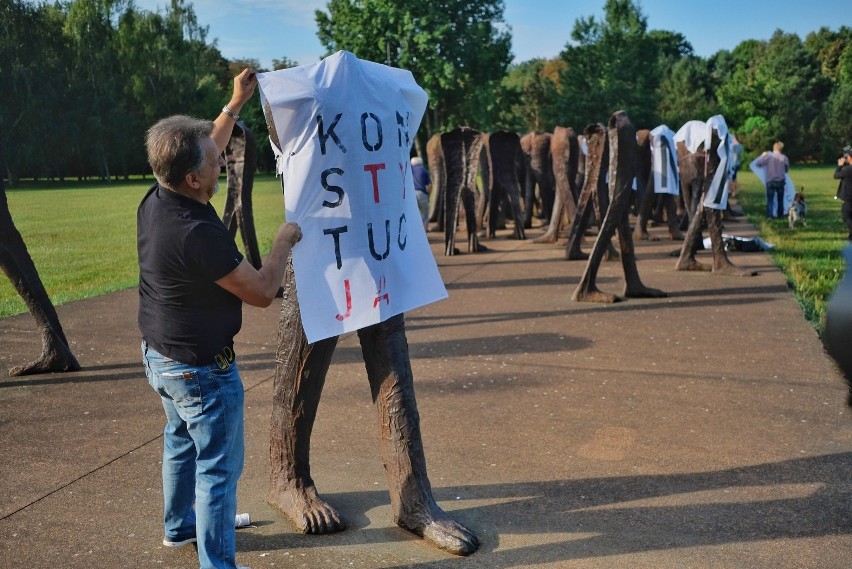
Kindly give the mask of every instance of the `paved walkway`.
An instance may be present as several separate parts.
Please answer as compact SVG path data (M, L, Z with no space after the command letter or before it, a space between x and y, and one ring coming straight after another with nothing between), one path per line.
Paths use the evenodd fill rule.
M345 336L338 346L320 407L312 450L313 472L320 491L346 514L351 529L333 536L302 536L265 502L277 310L247 308L237 347L246 387L247 462L240 488L240 511L250 512L256 527L238 530L238 561L255 569L301 567L428 568L479 567L616 568L849 568L852 558L852 415L844 405L844 385L778 271L765 253L734 254L735 263L760 271L753 279L675 272L672 241L636 243L642 281L671 294L663 300L632 300L608 306L569 301L586 263L563 261L561 247L509 240L503 234L487 253L437 258L451 298L407 314L408 333L431 482L440 504L481 535L482 548L470 558L457 558L430 547L392 524L383 470L378 453L376 423L356 336ZM59 306L58 313L84 370L78 373L0 379L0 566L14 568L197 567L193 549L170 550L160 546L162 411L140 368L135 289ZM0 319L0 369L34 358L41 347L30 315ZM614 293L622 290L621 263L604 263L598 286ZM751 236L753 229L742 221L728 223L725 231ZM433 251L440 255L439 235L432 233Z

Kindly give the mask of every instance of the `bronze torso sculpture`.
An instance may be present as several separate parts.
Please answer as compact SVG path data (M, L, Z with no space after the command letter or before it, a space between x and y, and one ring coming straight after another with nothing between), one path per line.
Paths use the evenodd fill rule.
M656 201L651 180L652 159L650 143L650 131L646 129L637 130L637 150L635 154L635 167L638 198L637 211L637 221L634 229L633 238L637 240L647 240L652 239L647 230L647 224Z
M554 186L551 150L551 134L530 132L521 137L521 146L524 156L525 171L524 194L525 220L524 227L531 228L537 187L540 200L540 214L543 219L549 220L552 212L554 197Z
M623 296L630 298L651 298L666 297L665 293L659 290L647 287L642 283L638 273L628 216L635 168L634 156L636 149L635 132L625 112L619 111L610 116L608 129L604 129L602 125L587 130L586 134L589 139L589 154L599 151L600 145L596 143L593 150L592 140L607 133L609 145L609 176L610 202L601 225L600 231L580 282L572 297L576 301L599 302L615 302L619 300L617 296L603 292L597 289L595 282L597 271L614 233L618 232L621 259L626 282Z
M455 235L458 224L459 202L464 207L468 239L468 252L475 253L485 249L478 241L475 207L476 201L476 177L480 163L480 154L483 142L481 132L467 127L461 127L440 135L440 142L446 174L446 184L444 190L444 208L445 256L451 256L458 253L455 244Z
M311 435L326 376L338 338L333 337L309 344L302 324L291 259L284 278L281 312L279 323L270 438L270 475L268 501L288 517L301 532L312 534L327 534L345 529L345 521L335 508L321 498L312 479L309 456ZM451 518L436 504L427 474L403 315L399 314L377 324L360 329L358 333L372 396L379 418L381 453L386 472L395 524L456 555L467 555L478 549L479 543L475 534ZM280 148L274 128L269 128L274 143Z
M687 271L711 271L716 274L739 276L754 276L755 272L744 270L730 261L725 250L721 229L722 213L719 209L705 208L703 204L703 198L711 184L721 161L716 151L722 141L713 129L711 147L707 153L700 150L692 155L682 142L678 142L679 169L683 198L690 215L690 222L676 266L676 270ZM697 261L695 256L702 241L702 226L706 222L711 240L711 250L713 257L713 264L709 267Z
M636 133L639 150L636 163L637 171L637 185L642 194L638 210L637 220L633 236L635 240L655 240L647 230L648 223L654 211L660 216L665 214L671 240L682 240L684 236L680 229L680 219L677 213L677 197L667 193L656 194L652 163L652 154L650 142L651 134L646 130L641 130Z
M254 134L243 122L237 122L225 151L228 186L226 203L223 214L223 223L234 236L239 229L247 260L257 269L261 269L261 261L253 219L252 194L254 175L257 165L257 148Z
M475 534L448 516L435 502L427 474L404 324L404 316L400 314L380 323L359 330L358 334L373 400L379 417L381 454L385 468L395 523L441 548L458 555L468 555L478 548L478 540ZM338 338L334 337L309 344L303 330L295 287L295 278L291 264L285 277L282 309L279 327L270 440L270 472L269 501L291 519L298 529L306 533L321 534L336 532L345 528L345 522L335 509L320 497L311 476L309 456L311 434L324 382Z
M520 199L520 185L518 177L519 164L523 159L521 154L520 139L516 133L504 131L498 131L485 136L485 146L487 161L489 196L487 234L488 238L494 238L499 221L500 205L508 203L514 224L514 237L521 240L526 239L524 228L524 222Z
M572 128L556 126L551 138L551 158L555 188L555 194L552 213L547 231L533 242L540 243L556 243L560 229L566 216L570 220L575 217L577 208L577 201L579 194L576 184L579 162L579 146L576 134Z
M429 220L432 225L432 231L444 232L444 190L446 183L446 174L443 154L441 149L440 134L435 134L427 142L426 148L428 167L432 183L432 190L430 196L430 215Z
M570 225L565 256L567 260L586 260L589 256L581 250L582 238L589 225L592 212L597 209L600 218L600 211L605 209L608 202L608 192L605 181L608 166L609 152L605 126L598 124L591 124L586 127L584 134L588 153L585 157L585 172L575 214Z

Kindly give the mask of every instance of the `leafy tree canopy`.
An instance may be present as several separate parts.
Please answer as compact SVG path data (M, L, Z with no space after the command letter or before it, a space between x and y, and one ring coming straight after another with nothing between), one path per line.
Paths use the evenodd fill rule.
M653 127L658 123L659 75L662 68L676 59L692 53L692 47L681 34L665 31L648 31L646 17L632 0L607 0L604 9L604 18L598 22L593 16L576 19L571 36L574 43L567 44L561 55L566 67L561 75L561 95L552 109L552 120L582 128L589 122L605 122L611 113L620 109L625 110L637 127Z
M780 140L785 143L785 152L792 158L811 156L818 152L820 144L819 135L820 125L818 120L820 108L812 102L826 99L830 92L830 82L820 71L820 66L814 54L807 50L797 35L777 30L768 42L744 42L734 50L735 66L733 73L718 89L717 95L724 114L731 124L761 126L742 132L744 143L751 148L770 148L773 142Z
M349 50L361 58L410 70L429 96L429 107L425 121L426 134L464 124L487 130L496 115L494 91L497 90L511 60L510 45L511 37L508 27L502 26L504 9L503 0L438 0L431 2L412 3L399 0L330 0L325 11L315 11L319 39L330 53L340 50Z

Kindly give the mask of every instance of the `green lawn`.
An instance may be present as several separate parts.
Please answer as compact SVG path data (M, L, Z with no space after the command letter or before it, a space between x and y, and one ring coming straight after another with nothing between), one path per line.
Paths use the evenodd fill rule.
M7 197L14 222L24 239L52 301L56 304L135 286L138 274L135 244L135 209L150 184L150 180L113 184L83 184L67 183L60 189L54 185L27 185L7 190ZM773 260L783 269L803 308L806 318L821 332L824 322L825 301L845 269L840 252L846 242L846 230L839 213L840 203L833 199L837 186L831 166L801 166L793 169L791 175L797 187L804 186L809 211L808 226L789 230L786 219L772 220L764 217L765 198L762 186L754 175L746 169L740 172L740 203L765 240L777 246L772 252ZM278 226L283 220L283 203L279 181L271 176L261 176L256 180L253 196L255 219L261 253L267 253ZM26 312L26 308L7 278L0 280L0 317ZM224 206L224 176L219 184L222 190L212 201L220 215Z
M790 174L797 188L803 187L808 208L807 227L797 225L794 230L789 229L787 219L768 219L765 215L765 195L763 187L755 176L745 167L739 174L741 189L739 201L746 211L750 222L759 228L762 238L776 246L771 253L774 262L783 270L801 305L808 321L821 333L824 326L826 300L833 290L845 269L841 250L846 244L847 231L840 214L840 202L834 199L838 184L833 178L834 166L799 166L791 170Z
M116 183L67 183L60 187L54 184L25 184L6 191L10 211L16 227L21 234L37 268L41 279L54 304L58 304L135 286L139 283L136 250L136 207L152 182L148 179ZM262 176L254 182L253 206L259 245L263 254L268 252L277 228L283 220L283 199L279 180L271 176ZM0 317L26 312L27 308L7 278L0 278ZM225 204L226 182L224 176L220 179L220 191L214 198L213 203L221 216Z

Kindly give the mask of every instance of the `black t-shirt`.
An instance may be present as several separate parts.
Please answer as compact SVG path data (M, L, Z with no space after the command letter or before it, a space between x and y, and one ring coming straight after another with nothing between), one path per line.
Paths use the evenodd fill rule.
M852 201L852 165L847 164L847 165L837 167L834 174L834 178L841 180L837 192L836 197L844 201Z
M212 363L215 355L225 347L233 347L233 337L240 331L242 301L214 282L235 270L243 258L231 236L210 204L203 204L154 184L142 200L137 212L137 242L140 271L138 324L144 340L155 350L172 359L192 365L206 365Z

